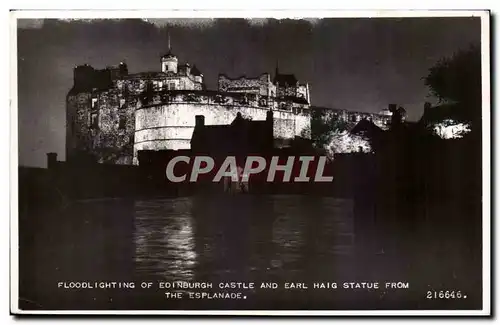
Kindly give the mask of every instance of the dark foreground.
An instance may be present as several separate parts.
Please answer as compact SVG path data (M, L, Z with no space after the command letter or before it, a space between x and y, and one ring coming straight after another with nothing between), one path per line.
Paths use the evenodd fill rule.
M299 195L215 195L143 200L123 199L76 202L45 211L32 212L20 218L20 253L19 280L20 307L27 310L160 309L274 309L480 309L482 300L481 273L480 206L452 200L429 202L418 221L402 214L405 209L392 210L385 206L362 198L348 199ZM241 293L247 299L170 299L164 294L183 290L160 289L157 283L174 281L208 282L213 284L213 289L184 291L227 292ZM58 289L58 282L89 282L102 281L135 282L135 289ZM379 282L380 290L343 289L343 282ZM255 283L255 289L218 289L219 283L232 282ZM461 298L429 298L441 290L461 291ZM337 283L337 289L313 289L313 282ZM385 289L385 282L408 283L408 289ZM285 283L304 283L309 289L284 289ZM259 289L261 282L278 283L278 289ZM153 282L151 289L140 289L140 282Z

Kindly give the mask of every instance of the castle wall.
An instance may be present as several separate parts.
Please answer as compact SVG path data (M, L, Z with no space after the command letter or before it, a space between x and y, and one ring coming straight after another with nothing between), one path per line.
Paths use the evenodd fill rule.
M279 97L296 97L297 95L297 91L298 87L292 86L278 86L276 92L276 96Z
M219 91L224 92L239 92L257 94L264 96L275 96L276 91L274 86L271 82L270 75L266 73L256 78L249 78L243 77L235 79L228 78L224 75L219 75L218 83L218 87Z
M67 96L66 125L66 158L68 161L80 153L90 152L92 145L92 139L90 135L90 118L91 96L91 92L83 92L75 94L70 94Z
M105 91L85 92L67 95L67 135L66 140L67 160L75 160L91 158L99 163L131 164L133 156L133 141L135 122L134 116L136 100L125 96L115 89Z
M311 110L320 110L325 113L324 118L325 121L333 117L336 119L346 122L348 126L348 128L352 128L359 122L363 119L371 120L374 124L383 130L387 130L390 125L391 117L386 115L376 114L378 113L359 112L336 109L313 107L312 106Z
M309 114L305 115L302 114L297 116L295 120L295 135L303 138L310 139L311 137L311 121L310 116Z
M147 90L147 83L151 83L152 89L156 91L172 89L172 84L175 90L202 90L202 83L195 81L193 76L167 76L157 72L156 74L148 77L140 76L133 76L133 75L126 79L118 79L113 81L114 85L114 88L122 92L138 95Z
M142 99L149 107L142 107L141 95L135 96L136 92L140 94L144 86L144 80L137 80L131 83L117 81L117 87L106 90L80 93L68 96L68 116L67 143L68 157L77 152L84 153L102 163L131 164L137 150L188 149L194 128L196 115L204 115L206 124L230 124L239 112L246 118L265 121L268 110L274 107L274 138L279 139L291 139L296 136L309 137L306 131L310 129L309 113L306 105L298 104L285 110L279 110L275 101L268 102L264 95L246 99L238 95L222 95L216 92L153 92L148 100ZM266 99L264 105L261 99Z
M91 114L97 114L98 119L98 123L97 127L92 129L93 139L93 143L92 148L100 163L128 164L132 164L135 120L134 116L135 110L136 99L131 97L127 97L121 92L114 89L93 94L93 98L98 99Z
M190 149L190 142L195 124L195 115L205 115L205 125L226 125L232 123L239 111L243 117L255 120L265 120L268 110L264 108L245 106L199 103L165 103L137 109L135 115L135 133L134 158L139 150L169 150ZM275 138L292 138L306 134L310 124L309 115L305 113L298 114L288 111L273 111L274 124L273 131Z

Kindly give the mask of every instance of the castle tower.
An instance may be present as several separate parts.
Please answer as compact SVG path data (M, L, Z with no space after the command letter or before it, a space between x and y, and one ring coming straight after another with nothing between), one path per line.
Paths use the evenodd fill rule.
M162 72L166 73L169 72L177 73L178 65L178 60L176 56L169 51L169 52L161 57Z
M162 56L161 58L161 62L162 72L166 73L168 72L172 72L176 74L177 74L178 70L178 58L171 52L170 39L170 34L168 37L168 53Z
M196 82L203 83L203 75L196 66L197 65L194 65L190 72L191 72L192 76L193 75Z

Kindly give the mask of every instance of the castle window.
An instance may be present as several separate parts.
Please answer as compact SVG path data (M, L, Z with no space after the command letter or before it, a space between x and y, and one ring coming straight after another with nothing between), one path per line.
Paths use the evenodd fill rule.
M98 115L96 113L92 113L94 114L91 114L90 124L90 128L93 129L98 129L99 125L98 124Z
M239 103L243 105L247 105L249 102L248 98L246 98L248 97L244 95L244 96L240 98Z
M121 129L125 129L126 127L126 121L125 116L121 115L120 117L119 115L119 124L118 128Z
M169 90L175 90L175 83L169 83Z

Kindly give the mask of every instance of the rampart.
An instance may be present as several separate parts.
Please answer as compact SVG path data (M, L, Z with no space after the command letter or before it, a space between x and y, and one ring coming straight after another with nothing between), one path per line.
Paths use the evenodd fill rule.
M231 124L239 112L245 118L256 120L265 120L269 110L273 110L273 120L274 138L277 140L292 139L297 136L310 138L310 115L307 105L290 101L284 106L273 97L254 94L225 93L206 91L170 91L168 92L157 92L146 98L142 98L138 103L135 112L134 163L137 164L137 151L142 150L170 150L189 149L192 135L195 125L195 115L204 115L206 125L216 125Z

